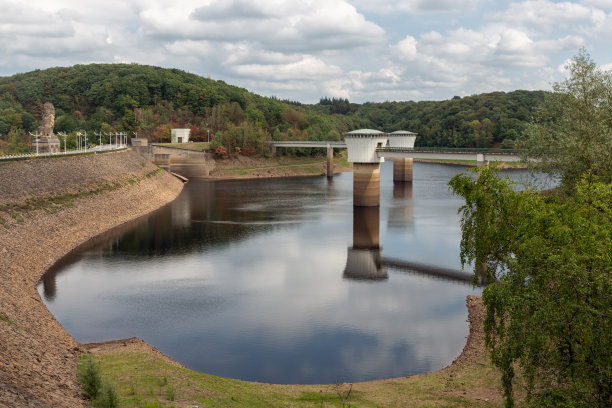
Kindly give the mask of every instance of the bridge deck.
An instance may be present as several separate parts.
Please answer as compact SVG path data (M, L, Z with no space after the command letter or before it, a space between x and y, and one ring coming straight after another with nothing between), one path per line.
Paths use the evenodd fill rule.
M277 141L273 142L269 142L270 145L277 147L284 147L307 148L325 148L329 146L335 148L347 148L346 142L341 141Z
M472 148L447 148L425 147L406 148L390 147L383 147L376 150L378 157L391 159L396 158L439 159L464 160L477 160L480 158L485 161L497 161L512 162L521 161L522 150L514 149L494 149ZM337 148L347 148L346 142L338 141L275 141L268 144L277 147L312 148L324 148L328 147Z

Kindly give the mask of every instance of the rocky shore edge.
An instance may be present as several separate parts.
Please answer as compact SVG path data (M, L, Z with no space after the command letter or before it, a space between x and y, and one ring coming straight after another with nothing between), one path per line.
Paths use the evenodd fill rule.
M181 191L183 185L179 180L149 163L132 151L93 156L6 163L0 163L0 244L0 383L0 407L73 407L86 406L76 379L76 367L83 348L63 328L44 305L36 289L37 284L43 275L54 263L81 244L101 233L149 213L174 200ZM40 180L53 176L54 183Z

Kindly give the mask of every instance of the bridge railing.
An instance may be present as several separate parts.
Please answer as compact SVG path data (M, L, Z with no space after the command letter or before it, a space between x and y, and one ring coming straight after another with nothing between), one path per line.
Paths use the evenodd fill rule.
M525 150L519 149L502 149L480 148L456 148L434 147L416 147L412 148L400 147L380 147L375 150L382 152L404 152L408 151L419 152L456 153L479 153L518 155L525 152Z
M25 159L35 157L40 157L42 158L47 157L70 156L85 154L93 154L103 152L123 150L128 149L124 144L123 146L115 147L108 148L103 146L102 150L99 149L99 146L89 149L73 150L69 151L37 153L12 154L4 155L0 156L0 161L4 161Z

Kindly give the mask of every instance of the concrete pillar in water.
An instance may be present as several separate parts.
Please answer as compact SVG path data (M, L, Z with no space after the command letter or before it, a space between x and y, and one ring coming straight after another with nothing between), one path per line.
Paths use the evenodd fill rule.
M354 163L353 170L353 205L359 207L375 207L380 205L380 163Z
M393 182L413 182L413 158L397 158L393 160Z
M328 178L332 178L333 176L334 171L333 154L333 149L328 143L327 148L327 160L326 173Z

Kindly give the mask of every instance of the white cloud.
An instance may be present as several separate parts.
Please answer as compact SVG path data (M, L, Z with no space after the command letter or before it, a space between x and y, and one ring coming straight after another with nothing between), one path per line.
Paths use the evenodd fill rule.
M284 81L291 80L314 80L327 78L342 74L342 70L338 67L329 65L317 58L310 56L305 56L298 61L284 64L256 64L256 63L240 65L232 65L230 70L237 75L252 78L264 78L270 80Z
M412 35L408 35L396 45L392 47L392 51L397 53L400 59L409 60L414 60L417 55L417 46L418 42Z
M268 50L290 52L300 51L305 52L332 50L345 50L380 43L384 40L384 30L374 23L368 21L352 6L341 0L330 0L323 2L317 2L313 0L280 0L275 2L234 0L227 2L215 0L208 5L192 9L171 5L163 8L145 10L141 14L143 24L140 30L144 36L169 41L177 39L198 39L221 42L241 41L253 44L260 44Z
M586 5L604 9L612 10L612 0L582 0L581 3Z
M351 0L358 8L373 13L385 14L398 12L419 13L447 13L461 11L473 10L480 3L480 0L466 0L462 1L452 0Z
M549 0L531 0L504 2L429 0L124 0L89 1L85 3L77 0L34 0L28 1L0 0L0 75L53 66L79 63L120 61L175 67L228 82L264 94L315 103L322 96L342 96L357 102L372 100L440 99L492 90L510 90L518 88L546 88L563 76L556 68L583 45L605 64L612 60L609 40L612 36L612 0L553 1Z

